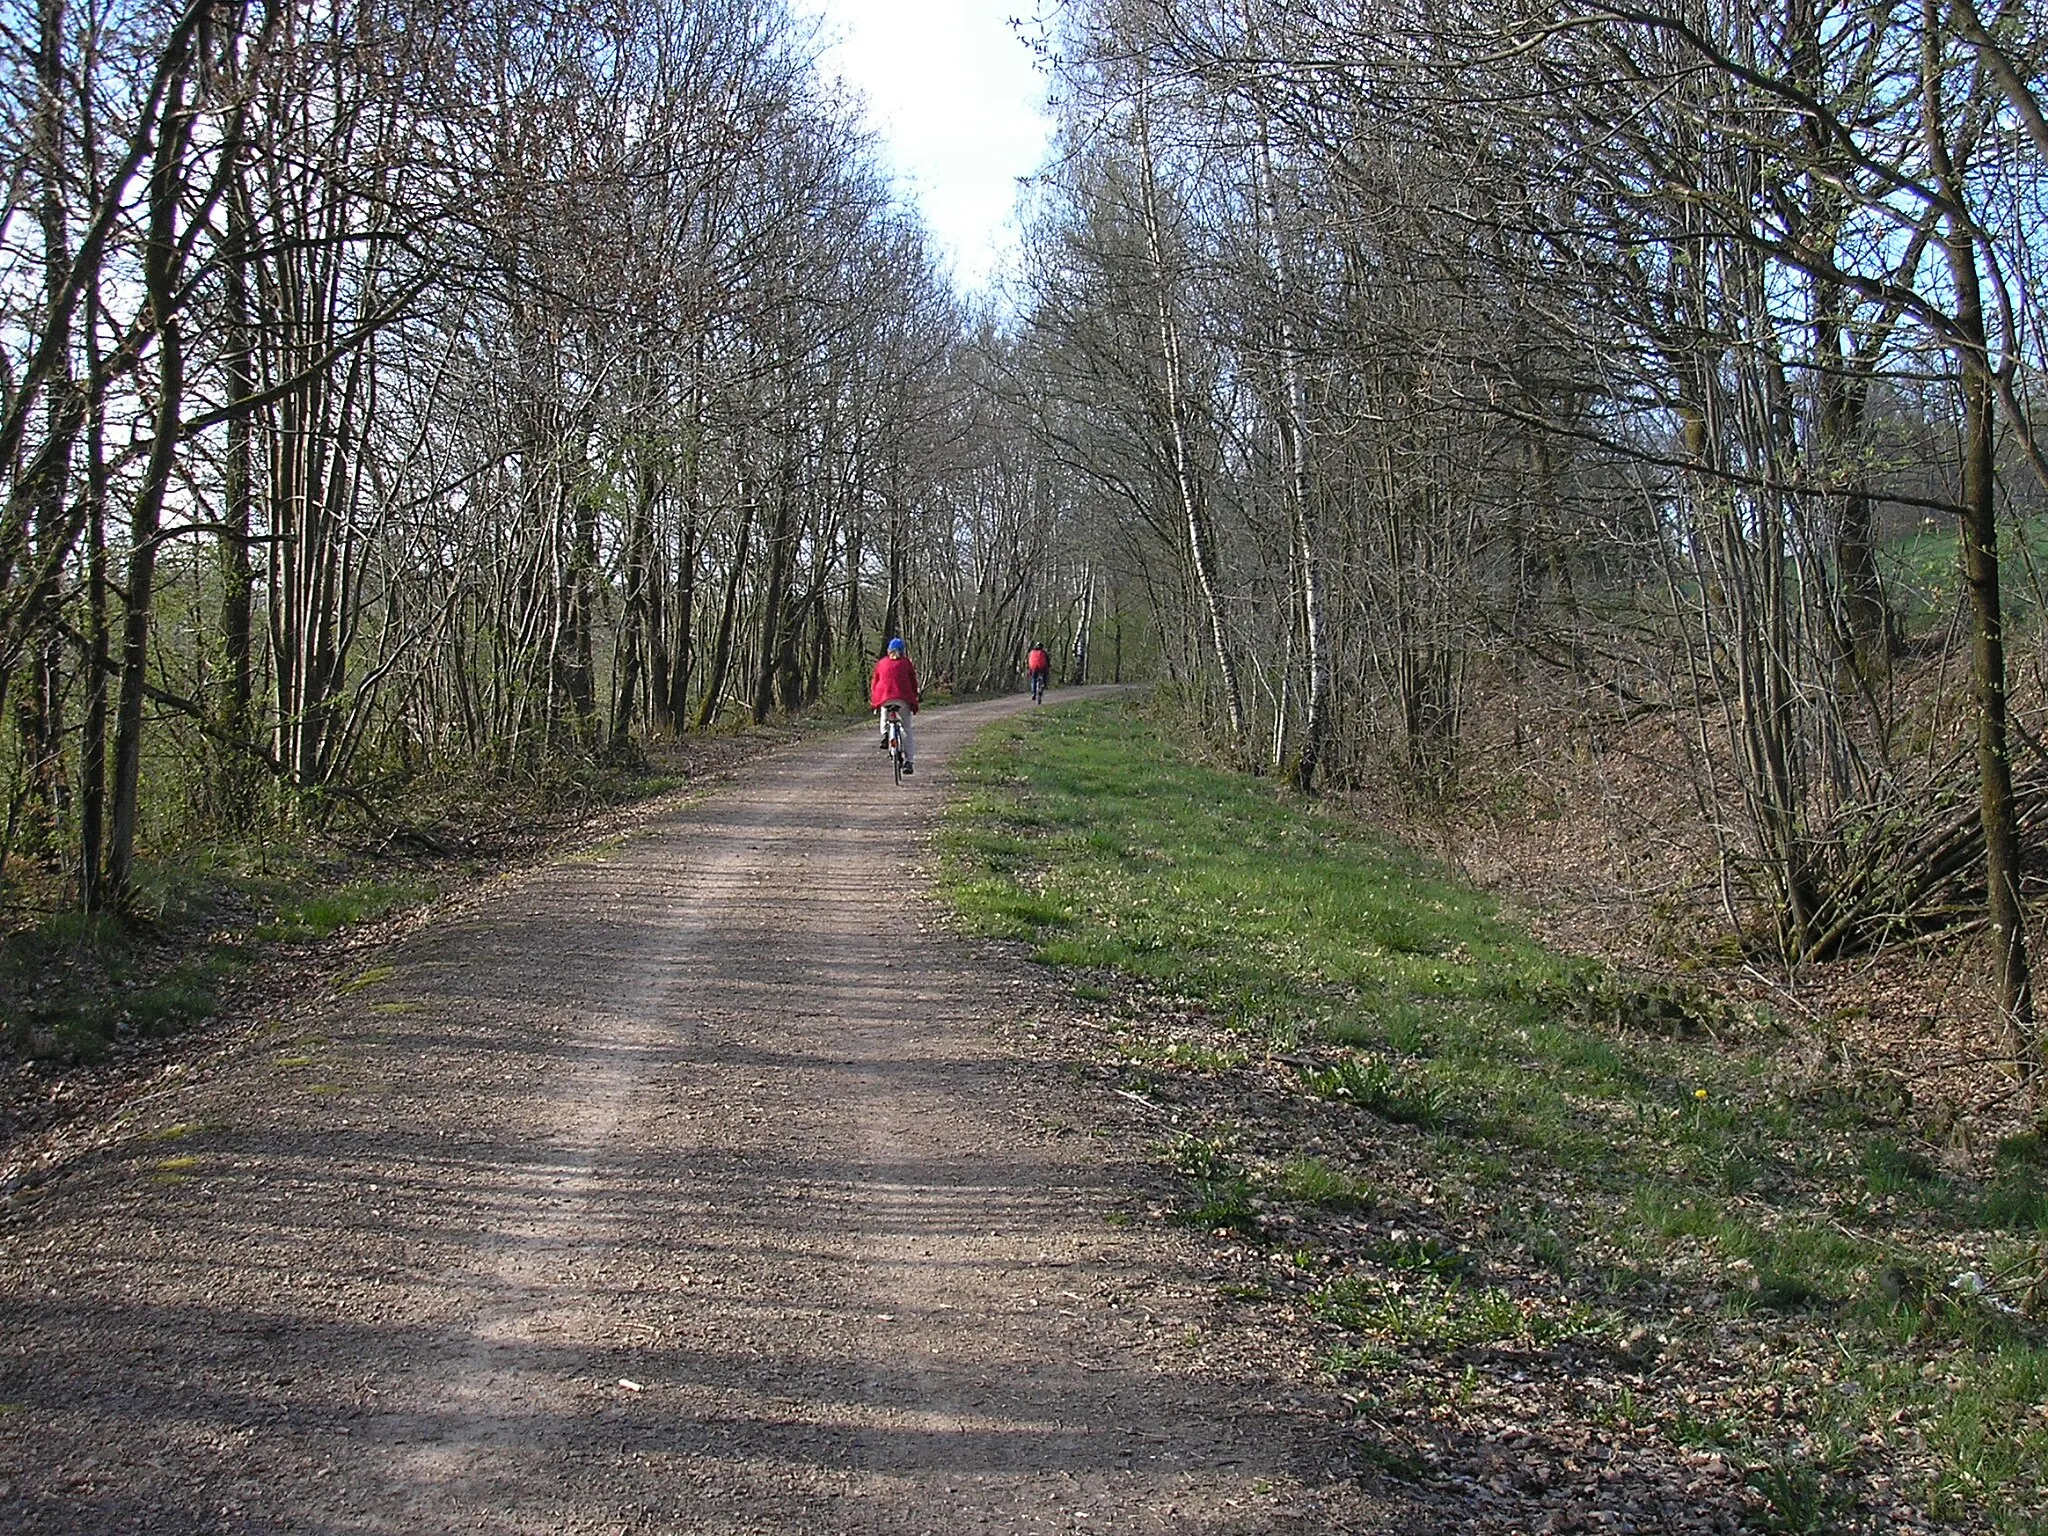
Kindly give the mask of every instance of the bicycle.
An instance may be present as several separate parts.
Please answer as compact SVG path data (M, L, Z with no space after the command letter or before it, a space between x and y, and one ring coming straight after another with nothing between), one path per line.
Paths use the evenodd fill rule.
M900 785L903 779L906 760L903 749L902 734L901 707L895 704L884 706L884 717L887 746L892 766L892 779L895 784Z
M1031 671L1030 676L1030 688L1032 703L1037 704L1041 703L1046 690L1047 683L1046 674L1040 671Z

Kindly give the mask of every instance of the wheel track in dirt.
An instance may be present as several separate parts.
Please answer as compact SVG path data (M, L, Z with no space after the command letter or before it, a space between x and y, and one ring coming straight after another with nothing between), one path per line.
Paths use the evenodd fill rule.
M1209 1366L1186 1338L1210 1307L1196 1250L1178 1235L1107 1220L1127 1204L1142 1140L1115 1102L1005 1047L1001 1023L1053 1003L1046 979L1009 955L952 936L919 891L950 752L1008 702L926 714L917 777L895 791L868 735L808 743L765 760L713 797L662 804L619 839L513 878L391 947L356 981L220 1055L0 1235L0 1528L27 1531L273 1532L1309 1532L1385 1529L1320 1420L1275 1409L1275 1383Z

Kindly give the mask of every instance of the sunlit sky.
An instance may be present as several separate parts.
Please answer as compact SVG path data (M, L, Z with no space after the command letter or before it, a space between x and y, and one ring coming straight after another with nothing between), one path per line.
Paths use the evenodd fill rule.
M1040 168L1051 124L1043 109L1048 84L1025 40L1036 32L1031 17L1050 0L798 0L799 9L818 15L823 21L824 65L867 100L869 124L880 134L906 200L916 203L962 289L989 293L1017 252L1017 180ZM1021 15L1023 31L1010 23Z

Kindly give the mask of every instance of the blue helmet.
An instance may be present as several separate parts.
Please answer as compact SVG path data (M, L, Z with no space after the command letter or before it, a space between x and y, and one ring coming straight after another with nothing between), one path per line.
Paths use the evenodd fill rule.
M892 655L904 654L907 648L904 640L899 637L890 639L886 648L887 652Z

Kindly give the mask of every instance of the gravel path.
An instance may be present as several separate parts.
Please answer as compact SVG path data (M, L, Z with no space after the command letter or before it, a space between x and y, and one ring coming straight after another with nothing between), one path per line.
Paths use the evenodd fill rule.
M357 979L245 1037L142 1106L0 1232L0 1530L118 1532L1312 1532L1384 1530L1319 1421L1203 1343L1214 1296L1194 1245L1152 1223L1126 1223L1146 1139L1117 1099L1027 1057L1011 1024L1054 1003L1043 976L998 950L949 935L920 891L950 751L1010 701L924 715L918 776L895 791L867 733L783 751L709 799L660 804L621 838L495 885L382 952Z

